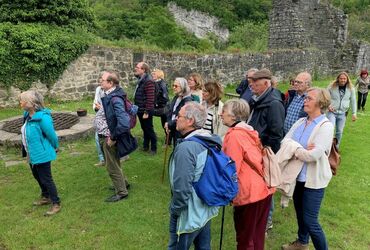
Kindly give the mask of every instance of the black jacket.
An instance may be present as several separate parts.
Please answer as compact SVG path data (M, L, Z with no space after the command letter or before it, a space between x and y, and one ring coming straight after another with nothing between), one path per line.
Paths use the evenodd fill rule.
M178 97L179 96L175 96L171 102L170 107L170 111L167 115L168 128L171 130L176 130L176 120L172 120L172 116L175 115L177 116L181 108L188 102L193 100L191 96L184 97L180 102L178 106L176 107L175 111L173 111L174 107L175 104Z
M250 103L251 109L253 112L251 119L249 123L254 129L258 131L261 141L264 146L270 146L272 150L276 153L280 148L280 143L283 138L284 133L283 130L285 115L285 111L283 103L281 99L280 95L278 95L275 89L269 88L258 101L251 100Z

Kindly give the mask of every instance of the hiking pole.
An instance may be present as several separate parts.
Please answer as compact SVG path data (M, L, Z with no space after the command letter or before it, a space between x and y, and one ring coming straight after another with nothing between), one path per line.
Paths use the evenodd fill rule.
M169 144L169 133L166 133L166 144L164 156L163 169L162 173L161 182L163 185L164 179L166 166L167 156Z
M221 226L220 239L220 243L219 250L223 249L222 248L223 234L224 217L225 211L225 206L223 206L222 211L222 219Z

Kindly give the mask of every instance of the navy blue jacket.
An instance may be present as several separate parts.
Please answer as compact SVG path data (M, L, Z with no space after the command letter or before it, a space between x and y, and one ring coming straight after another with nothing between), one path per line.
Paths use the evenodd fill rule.
M247 79L243 79L237 88L236 91L240 96L240 97L248 102L251 100L253 94L250 88L249 87L249 83Z
M121 87L117 87L115 90L108 95L102 98L102 102L108 127L111 134L110 138L115 141L125 133L129 132L130 128L130 119L128 114L125 109L124 103L124 99L126 95Z

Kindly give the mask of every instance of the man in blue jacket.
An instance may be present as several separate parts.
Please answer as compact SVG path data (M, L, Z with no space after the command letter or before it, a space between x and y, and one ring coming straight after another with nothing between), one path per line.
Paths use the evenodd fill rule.
M210 244L211 235L210 226L210 220L218 214L218 207L211 207L205 204L197 195L192 186L192 183L198 181L203 171L208 152L206 148L197 142L178 139L178 143L171 156L169 168L169 176L172 195L170 206L170 237L168 250L188 250L194 242L195 249L211 249ZM204 107L197 103L193 102L187 102L180 110L176 118L177 119L176 128L185 140L195 135L213 143L221 144L221 140L217 135L212 135L207 131L201 129L204 125L207 118L207 113Z
M129 185L127 179L120 166L120 156L118 149L121 137L128 133L130 128L129 123L130 123L129 116L124 107L124 99L126 96L121 87L119 87L119 78L115 72L107 71L103 73L101 80L101 87L104 91L104 95L102 98L102 104L104 115L98 116L97 114L96 120L99 141L102 146L106 163L107 170L112 181L116 193L104 201L109 202L116 202L128 197L128 189Z

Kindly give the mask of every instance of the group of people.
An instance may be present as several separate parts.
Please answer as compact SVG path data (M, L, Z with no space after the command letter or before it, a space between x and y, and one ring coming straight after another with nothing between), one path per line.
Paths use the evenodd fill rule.
M347 73L342 72L327 89L312 87L311 75L307 72L300 72L292 82L291 88L285 95L275 88L273 74L267 69L251 69L247 71L246 78L238 87L239 99L232 99L222 102L223 88L219 82L212 80L204 82L200 74L194 73L185 78L176 78L172 85L174 97L170 102L163 71L158 69L151 71L147 63L139 62L134 70L137 81L133 99L134 104L129 111L124 103L128 96L119 85L119 77L114 71L103 71L99 79L100 85L97 89L93 107L96 112L95 122L97 147L100 153L99 164L106 167L113 184L114 195L107 198L105 202L116 202L127 198L130 185L120 165L123 157L127 157L125 142L130 141L130 112L136 113L143 132L142 150L152 155L157 154L157 137L153 124L153 117L160 117L167 145L174 143L169 163L169 178L171 190L169 240L168 249L189 249L193 243L196 249L210 249L211 219L217 215L219 208L206 205L197 195L192 186L202 173L208 151L202 144L186 139L195 136L217 145L235 161L238 179L239 192L233 201L237 249L264 249L265 232L272 227L272 217L274 205L273 195L277 189L268 186L263 177L263 147L269 146L282 162L282 173L285 181L284 186L278 188L285 196L293 199L298 225L298 235L296 240L281 247L286 250L307 249L310 237L316 249L328 249L326 238L318 220L320 206L332 175L328 159L334 131L339 145L349 106L352 111L352 121L356 120L356 92ZM56 158L58 140L53 127L50 111L44 107L42 96L36 91L31 90L20 94L20 104L25 111L22 132L22 144L33 174L41 189L41 197L33 204L38 205L53 204L46 214L51 216L61 210L60 201L51 173L50 162ZM359 95L358 105L364 111L369 83L368 71L363 70L357 82Z

